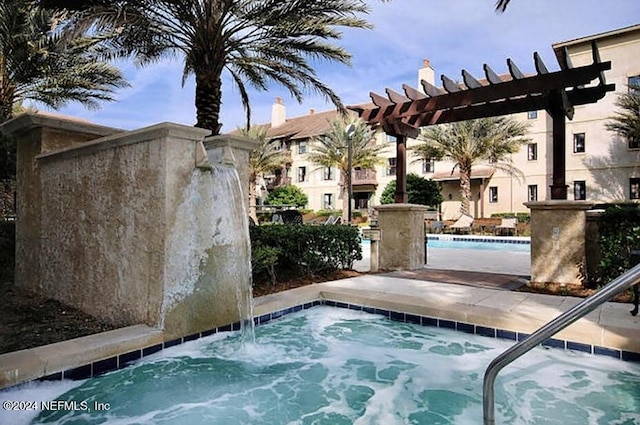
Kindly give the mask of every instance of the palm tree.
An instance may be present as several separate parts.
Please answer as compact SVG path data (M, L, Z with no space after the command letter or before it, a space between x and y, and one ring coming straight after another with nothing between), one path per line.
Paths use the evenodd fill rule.
M118 29L117 46L122 49L117 53L128 53L134 55L142 65L169 55L180 55L184 61L183 82L193 74L195 81L196 126L212 130L213 134L218 134L222 125L219 120L220 108L222 101L222 75L227 72L238 89L249 125L251 114L247 85L260 90L267 90L272 82L283 85L299 103L303 98L303 92L310 89L323 95L340 109L344 108L338 96L327 86L318 79L311 62L327 61L349 64L350 54L330 41L341 39L341 28L370 28L369 24L358 16L369 12L369 7L362 0L298 0L292 1L270 0L106 0L91 2L99 5L88 8L83 12L94 29ZM49 0L46 4L64 6L69 0Z
M414 155L423 158L432 158L438 160L447 159L454 163L452 174L457 168L460 174L461 214L470 214L471 188L471 173L473 165L487 164L492 167L506 172L511 175L518 175L522 173L512 165L508 154L517 152L528 139L524 138L528 125L508 117L485 118L428 127L423 129L418 139L421 143L413 148Z
M359 119L337 118L330 123L330 129L323 137L316 137L312 139L313 149L308 155L307 160L321 167L338 167L343 184L341 188L344 205L342 213L342 223L348 223L346 204L351 201L348 196L348 191L346 175L349 169L348 162L349 143L352 147L352 168L373 169L381 162L379 155L386 147L385 145L376 145L371 131L367 123ZM347 127L352 123L354 131L351 135L347 135Z
M111 101L115 90L127 85L120 71L101 60L103 56L102 38L95 34L89 37L87 31L81 31L69 25L71 15L64 11L50 11L24 1L2 1L0 5L0 122L5 121L13 116L14 106L28 99L42 103L53 108L59 108L71 101L78 101L90 108L97 108L100 101Z
M617 134L626 140L629 144L629 146L640 147L640 85L630 85L628 92L620 95L617 99L615 103L618 109L616 112L605 125L608 130Z
M257 196L256 189L256 184L259 178L263 177L265 173L280 168L285 161L285 157L279 149L276 141L270 140L267 136L267 126L253 126L248 129L244 128L238 130L244 136L260 142L260 146L249 154L249 214L257 224L258 221L256 207L256 200Z
M499 12L505 12L508 5L509 5L510 1L511 0L497 0L496 3L496 11Z

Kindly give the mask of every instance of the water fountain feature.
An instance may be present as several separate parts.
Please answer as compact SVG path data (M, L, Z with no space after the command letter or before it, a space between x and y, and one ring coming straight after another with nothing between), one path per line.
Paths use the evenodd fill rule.
M18 153L18 218L16 226L16 285L79 308L96 317L120 326L145 324L162 331L162 340L167 341L240 321L251 324L250 246L244 195L248 181L248 154L255 145L247 139L222 136L208 137L208 130L168 123L163 123L133 131L124 131L83 122L33 114L26 114L2 124L0 131L16 138ZM48 374L55 371L43 366Z

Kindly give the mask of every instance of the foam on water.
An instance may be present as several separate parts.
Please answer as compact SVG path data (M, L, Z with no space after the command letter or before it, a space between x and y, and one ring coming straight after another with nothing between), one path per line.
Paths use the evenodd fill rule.
M58 392L50 383L42 394L32 393L28 397L43 399L86 400L111 403L111 411L94 413L49 412L41 414L34 423L66 424L105 421L110 424L361 424L479 424L482 417L482 380L485 367L511 343L442 329L392 322L379 316L347 310L319 307L282 318L256 328L256 344L242 344L240 332L220 334L165 350L128 368L85 381L73 389L60 383ZM640 424L640 365L607 358L538 347L504 370L496 383L497 423L557 424ZM14 399L14 392L3 392L0 399Z

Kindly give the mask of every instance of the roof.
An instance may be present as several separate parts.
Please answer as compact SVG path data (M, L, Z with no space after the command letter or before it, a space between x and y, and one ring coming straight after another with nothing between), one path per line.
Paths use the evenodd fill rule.
M552 44L552 47L557 58L560 63L566 63L568 54L566 51L569 47L583 44L587 44L592 42L601 40L612 37L618 37L635 32L640 31L640 24L630 26L609 31L560 42Z
M454 171L450 172L445 171L443 172L436 172L431 176L431 180L438 181L456 181L460 179L460 173L458 167ZM490 178L494 173L496 169L489 167L477 167L473 168L472 167L471 178L472 179Z

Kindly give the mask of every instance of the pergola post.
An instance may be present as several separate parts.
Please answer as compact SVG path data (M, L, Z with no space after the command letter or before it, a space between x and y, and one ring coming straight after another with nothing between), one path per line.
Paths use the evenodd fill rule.
M553 169L551 191L551 200L567 200L566 169L566 129L565 112L562 107L557 103L563 102L558 98L552 100L549 110L552 120L552 155Z
M408 198L406 188L406 136L402 135L396 135L396 188L394 196L394 203L408 203Z

